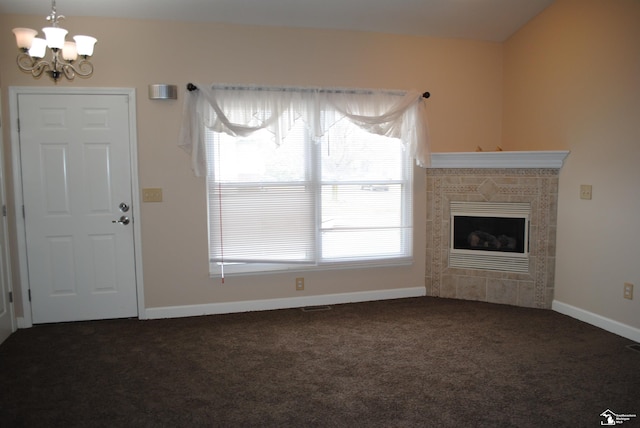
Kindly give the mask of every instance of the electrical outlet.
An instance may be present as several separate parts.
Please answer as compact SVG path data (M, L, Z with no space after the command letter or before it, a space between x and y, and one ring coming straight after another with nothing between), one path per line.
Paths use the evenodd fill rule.
M303 277L299 277L295 279L295 283L296 289L297 291L301 291L304 290L304 279Z
M143 202L162 202L163 200L162 188L145 188L143 189L142 190L142 194Z
M633 300L633 291L634 285L631 283L624 283L624 290L623 295L625 299Z
M592 198L592 186L590 185L581 185L580 188L580 198L586 200L591 200Z

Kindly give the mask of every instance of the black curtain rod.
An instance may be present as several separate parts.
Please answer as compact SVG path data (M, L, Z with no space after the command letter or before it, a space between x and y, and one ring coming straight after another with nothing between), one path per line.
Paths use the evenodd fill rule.
M193 83L188 83L187 86L187 90L191 92L192 91L194 91L198 89ZM425 99L430 97L430 93L428 92L424 92L422 95Z

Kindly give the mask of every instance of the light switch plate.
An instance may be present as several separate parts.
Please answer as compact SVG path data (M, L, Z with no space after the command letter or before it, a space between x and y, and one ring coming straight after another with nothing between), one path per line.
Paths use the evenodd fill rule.
M580 198L586 200L591 200L592 198L592 186L590 185L581 185L580 188Z
M143 202L162 202L163 200L162 188L145 188L142 190L142 194Z

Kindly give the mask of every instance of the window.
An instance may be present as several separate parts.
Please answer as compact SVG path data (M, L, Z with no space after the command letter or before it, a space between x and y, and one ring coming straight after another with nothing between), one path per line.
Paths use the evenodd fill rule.
M317 143L312 140L303 122L299 120L280 145L276 145L270 132L264 129L247 137L233 137L207 130L207 147L210 173L207 177L211 274L220 275L223 268L225 273L340 266L409 262L412 255L412 197L411 190L412 164L400 140L371 134L343 119L334 125Z
M423 166L428 158L426 122L420 119L423 114L421 94L411 93L271 89L267 88L199 87L198 95L186 95L180 145L192 154L192 165L196 175L206 175L209 228L210 274L215 275L256 272L407 264L411 262L413 245L412 192L413 157Z

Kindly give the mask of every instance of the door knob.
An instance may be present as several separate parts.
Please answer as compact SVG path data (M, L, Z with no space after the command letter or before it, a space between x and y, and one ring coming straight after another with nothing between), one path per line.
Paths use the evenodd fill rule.
M116 223L124 225L128 225L130 221L128 217L124 216L121 216L119 220L113 220L112 223Z

